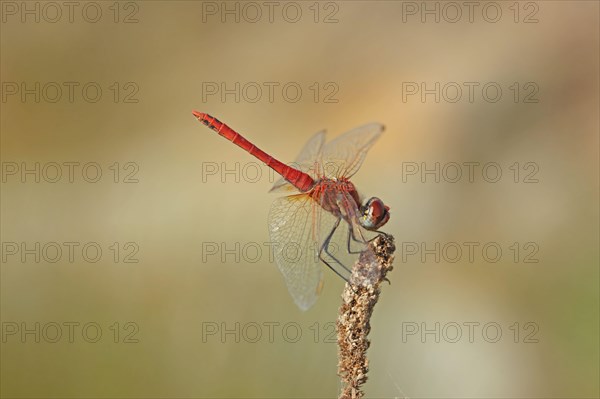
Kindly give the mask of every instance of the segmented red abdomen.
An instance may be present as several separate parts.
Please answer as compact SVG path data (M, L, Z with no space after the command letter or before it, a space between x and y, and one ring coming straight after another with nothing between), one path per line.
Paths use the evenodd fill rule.
M270 167L301 191L305 192L311 189L315 183L311 176L287 165L281 162L264 152L231 128L217 119L207 114L193 111L193 115L197 117L199 121L225 138L245 150Z

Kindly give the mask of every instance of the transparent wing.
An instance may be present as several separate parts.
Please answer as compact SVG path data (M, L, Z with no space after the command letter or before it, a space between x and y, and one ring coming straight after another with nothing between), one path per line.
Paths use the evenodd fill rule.
M317 133L310 138L294 162L294 163L290 165L312 176L310 177L315 177L315 163L318 158L324 143L326 134L326 130L324 130ZM296 191L295 187L281 177L275 183L269 192L283 192Z
M315 303L322 288L323 263L319 256L321 249L328 239L327 251L322 252L323 257L338 274L350 277L349 271L355 262L357 253L364 250L367 245L362 228L358 222L359 212L355 201L350 194L344 191L326 193L321 200L330 204L335 203L337 211L334 213L327 211L308 194L300 194L279 198L273 202L269 215L268 225L276 263L283 276L288 289L296 304L303 310L307 310Z
M321 155L320 164L321 170L316 172L330 178L337 178L344 177L349 178L357 172L361 165L368 151L382 133L384 129L383 124L372 123L354 129L329 142L323 147Z
M302 310L306 310L314 304L320 291L322 276L322 269L319 263L317 246L318 238L313 220L316 216L314 208L316 204L307 194L300 194L276 199L270 208L268 224L276 262L283 276L288 289L295 302Z

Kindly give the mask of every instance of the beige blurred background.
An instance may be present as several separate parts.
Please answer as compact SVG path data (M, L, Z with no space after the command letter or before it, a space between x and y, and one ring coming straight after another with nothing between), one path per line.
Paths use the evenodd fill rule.
M384 2L276 3L271 23L264 4L147 1L126 3L98 2L102 15L97 23L86 22L81 13L87 3L77 3L71 23L66 13L53 24L54 12L40 3L40 23L30 15L21 22L21 3L3 2L1 34L1 153L4 171L1 198L3 257L1 268L1 393L3 397L284 397L336 397L338 390L336 344L329 342L344 282L325 269L325 290L314 308L302 313L291 300L276 266L267 258L267 212L276 195L267 193L273 182L265 169L254 182L251 157L197 123L190 113L194 109L213 114L283 161L292 161L311 134L326 127L330 137L372 120L388 127L353 180L363 195L378 195L392 207L392 218L385 228L399 243L395 267L372 319L368 397L599 397L598 297L598 47L598 2L477 3L471 23L466 12L453 24L454 10L442 3L429 2L427 7L440 9L440 22L423 12L421 3ZM504 175L497 183L488 183L477 173L473 182L421 181L420 175L401 177L407 163L498 162ZM496 264L484 260L480 249L470 263L465 252L456 263L406 254L403 243L496 242L504 252ZM56 184L6 172L25 165L72 162L98 162L104 174L97 183L87 183L76 170L72 184L64 176ZM464 96L456 103L415 95L402 100L405 83L480 82L472 103ZM13 254L11 243L36 244L80 242L72 263L65 252L56 263ZM205 89L215 83L278 82L272 103L265 91L256 103L250 90L236 102L234 96L209 95ZM49 90L36 103L33 95L10 94L21 84L79 82L71 103L66 94L54 104ZM84 100L80 88L88 82L98 82L104 95L96 104ZM482 98L480 86L495 81L504 91L495 104ZM80 247L93 241L104 251L96 264L82 258ZM299 102L286 101L280 88L293 81L303 89ZM248 248L246 255L206 255L211 242L222 248ZM87 342L80 329L93 322L103 330L96 343ZM240 164L239 174L205 176L207 166L230 167ZM526 162L535 162L537 183L524 183ZM523 263L529 241L537 245L536 263ZM239 24L232 14L221 20L222 7L241 10ZM502 336L493 344L495 330L481 331L487 323L501 328ZM509 167L517 161L521 169L517 184ZM485 20L493 16L497 5L503 13L496 24ZM71 343L65 323L77 323ZM523 100L537 86L536 104ZM62 337L54 344L55 324L62 326ZM297 6L303 13L296 24L285 20L293 18ZM123 262L137 247L136 263ZM456 325L461 326L461 338L452 342ZM436 330L441 335L422 334L421 327ZM35 323L39 323L40 343L35 343ZM263 16L253 24L256 4ZM520 89L518 101L513 100L515 81ZM514 242L519 242L518 263L514 259ZM406 332L415 325L420 329L414 336ZM471 343L468 325L476 325ZM264 251L253 263L257 246ZM129 174L139 182L124 183ZM235 331L222 337L223 328ZM34 330L23 336L22 327Z

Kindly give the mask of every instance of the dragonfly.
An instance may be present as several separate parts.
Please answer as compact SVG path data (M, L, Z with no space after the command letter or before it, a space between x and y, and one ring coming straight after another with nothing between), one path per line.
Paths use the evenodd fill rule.
M366 231L377 232L390 219L390 208L380 199L374 196L364 201L350 179L360 168L368 151L385 130L382 124L372 123L353 129L325 144L326 131L320 131L310 138L294 162L288 166L265 152L224 123L205 113L192 111L197 120L226 139L240 147L264 163L282 177L272 186L271 192L284 192L289 194L274 201L269 211L268 225L275 261L284 278L288 290L297 306L303 310L309 309L316 301L323 287L323 264L347 281L352 272L340 259L340 255L332 249L343 248L351 257L366 250L369 241L365 238Z

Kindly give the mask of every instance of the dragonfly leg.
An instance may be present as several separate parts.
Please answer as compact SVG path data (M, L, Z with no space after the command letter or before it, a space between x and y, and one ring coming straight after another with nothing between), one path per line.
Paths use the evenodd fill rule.
M333 235L338 227L341 220L342 219L338 218L334 226L329 234L325 240L319 252L319 259L324 263L339 276L348 282L348 278L345 277L335 268L324 258L323 253L325 253L328 255L347 272L350 273L350 270L333 255L329 251L328 247L331 239Z
M376 238L377 238L377 235L382 235L387 238L391 237L390 236L390 234L388 234L382 231L376 230L378 231L372 231L377 234L376 236L369 240L369 242L372 241Z
M352 251L351 248L351 240L356 241L354 242L363 243L354 236L354 232L353 229L350 228L348 232L347 247L348 253L353 254L357 254L363 252L361 251Z
M341 278L345 281L348 282L349 282L348 278L343 276L338 270L337 270L328 262L319 254L319 259L324 263Z

